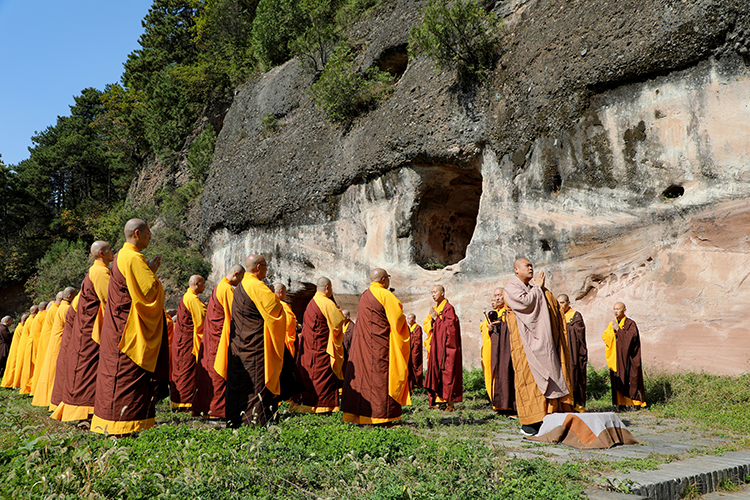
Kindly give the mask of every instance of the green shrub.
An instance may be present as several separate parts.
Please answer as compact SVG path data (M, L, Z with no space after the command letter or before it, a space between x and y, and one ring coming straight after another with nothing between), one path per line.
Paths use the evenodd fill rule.
M43 300L49 301L54 298L58 292L69 286L79 289L89 267L87 244L79 240L75 242L66 240L59 240L52 245L37 265L38 272L28 280L25 286L26 292L36 304Z
M481 79L492 64L498 42L495 33L503 25L494 13L486 11L473 0L454 0L451 6L448 0L430 0L425 10L422 24L412 29L410 35L410 50L413 55L425 54L434 60L437 68L455 68L464 77Z
M355 71L352 51L347 44L342 44L336 50L329 60L318 81L313 84L312 89L313 98L317 106L325 112L330 120L336 122L348 122L362 112L369 110L392 91L392 76L373 67L364 72Z
M209 172L209 168L212 163L216 139L216 133L211 125L207 125L195 141L190 146L187 159L188 167L192 179L200 183L204 182Z

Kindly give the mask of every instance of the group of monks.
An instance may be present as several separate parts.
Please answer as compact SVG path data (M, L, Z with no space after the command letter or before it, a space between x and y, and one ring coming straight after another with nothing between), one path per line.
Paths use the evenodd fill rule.
M360 424L391 425L402 416L402 406L410 403L410 395L418 386L426 388L430 407L450 412L463 397L461 324L441 285L432 287L433 304L421 327L393 293L387 271L377 268L370 272L370 286L359 298L356 323L334 301L331 280L321 277L299 323L286 299L284 284L265 285L268 267L263 255L251 254L242 265L233 266L212 292L206 306L198 296L205 291L205 278L193 275L176 311L176 321L164 308L164 290L156 274L162 260L157 256L148 262L141 252L150 244L151 232L144 220L132 219L124 227L126 242L115 256L106 241L92 244L93 263L79 291L69 286L52 301L33 306L10 337L11 317L0 319L0 369L2 385L33 396L32 404L48 408L52 418L64 421L90 421L90 431L124 436L154 426L156 402L168 396L172 408L230 426L263 425L275 417L280 401L289 401L291 411L314 413L342 412L344 421ZM571 309L567 295L558 300L545 288L543 271L532 285L533 265L525 258L514 262L515 279L493 294L493 309L483 323L482 364L489 398L497 411L518 416L524 434L534 434L547 412L583 410L586 398L586 359L585 328L581 315ZM644 405L638 331L633 321L625 317L625 306L619 302L605 336L615 405ZM423 345L426 356L426 373L423 364Z

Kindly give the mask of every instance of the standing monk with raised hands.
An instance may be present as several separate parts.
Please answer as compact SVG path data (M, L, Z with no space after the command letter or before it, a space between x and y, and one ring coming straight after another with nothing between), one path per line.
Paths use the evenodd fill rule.
M235 427L242 425L264 425L274 417L282 392L280 377L283 365L286 329L286 315L279 299L263 281L267 275L267 262L262 255L252 254L246 258L246 271L242 281L235 291L232 312L227 372L226 415L229 425Z
M376 268L370 272L370 286L359 299L356 324L344 380L341 407L344 421L359 424L387 424L401 418L403 405L410 404L408 381L408 371L410 347L410 335L401 303L389 289L390 277L384 269Z
M234 287L238 286L244 277L245 268L238 264L233 266L214 289L208 302L201 344L196 367L195 390L192 407L193 415L211 419L224 419L226 415L225 411L227 358L234 292Z
M164 309L164 291L161 283L155 274L161 262L160 255L147 262L141 251L149 246L151 234L148 224L141 219L130 219L124 229L126 241L115 257L111 267L106 309L102 328L94 414L90 431L118 435L128 434L152 427L155 419L156 388L168 382L169 362L168 340Z
M423 324L424 330L432 340L429 351L429 361L425 378L424 385L428 393L429 404L431 408L439 407L446 411L453 411L454 403L462 401L462 354L460 324L454 308L445 297L445 288L441 285L435 285L430 293L435 304L431 309Z
M205 290L205 279L198 275L192 275L189 280L189 286L178 306L174 337L172 341L170 360L171 365L170 386L170 403L171 407L190 412L195 391L195 385L196 363L202 341L206 311L206 307L198 296Z
M573 406L568 365L568 346L564 320L559 304L552 293L545 288L545 276L542 270L532 285L534 271L532 263L527 258L518 258L514 264L515 277L505 286L505 302L507 309L507 325L510 332L511 349L518 416L522 427L521 432L525 435L536 435L545 415L550 413L573 411Z

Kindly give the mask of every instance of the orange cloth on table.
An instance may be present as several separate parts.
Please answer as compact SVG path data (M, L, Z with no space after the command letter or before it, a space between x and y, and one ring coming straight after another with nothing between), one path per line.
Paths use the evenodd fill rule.
M8 388L12 388L15 376L16 360L18 348L22 334L24 329L23 324L19 323L15 328L8 356L8 360L6 366L6 370L0 383L0 387Z
M234 289L228 279L225 276L218 285L216 291L217 299L222 306L225 315L220 338L214 363L214 371L226 380L227 372L227 365L231 323L232 305L234 297Z
M20 380L22 375L24 355L28 342L31 326L34 316L28 316L24 324L24 327L20 333L19 343L16 355L16 360L14 377L12 383L12 388L20 388Z
M66 315L71 304L70 302L63 300L55 313L55 317L53 323L50 333L50 338L43 362L40 369L40 374L36 392L32 401L32 405L43 407L49 407L57 365L57 360L61 344ZM73 300L77 307L78 295Z
M290 353L294 357L295 355L295 343L297 336L297 320L295 315L292 310L290 305L283 301L281 303L286 315L286 331L285 344Z
M35 367L41 367L44 361L52 327L59 304L55 302L51 302L51 305L48 307L41 332L39 344L39 348L34 356L35 356L34 363ZM31 386L31 395L35 394L36 386L37 386L40 373L40 369L35 369L32 379Z
M46 311L39 311L35 316L31 326L24 355L23 365L20 386L20 394L31 394L31 385L33 377L35 358L35 354L38 350L41 333L46 315Z

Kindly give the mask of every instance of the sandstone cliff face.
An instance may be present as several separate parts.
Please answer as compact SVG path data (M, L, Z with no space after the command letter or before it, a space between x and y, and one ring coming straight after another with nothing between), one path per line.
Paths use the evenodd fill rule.
M587 321L591 362L604 366L602 335L615 301L624 301L642 333L646 367L740 373L750 369L750 336L743 314L750 295L748 279L750 211L750 80L746 57L750 34L747 9L742 2L505 1L494 7L506 20L503 48L495 71L485 86L468 90L457 85L452 74L435 72L429 59L410 60L388 100L346 128L328 123L305 94L313 78L292 60L242 87L225 119L202 203L202 230L216 278L252 251L269 256L272 280L310 282L322 274L331 278L338 293L356 295L367 287L367 270L376 266L388 268L398 297L421 319L427 314L431 285L443 283L462 320L465 364L478 365L479 324L493 289L511 279L513 259L525 255L548 274L548 286L555 294L568 293ZM402 0L387 5L353 31L362 66L403 59L409 29L418 22L422 3ZM283 124L276 133L264 132L261 119L270 113Z

